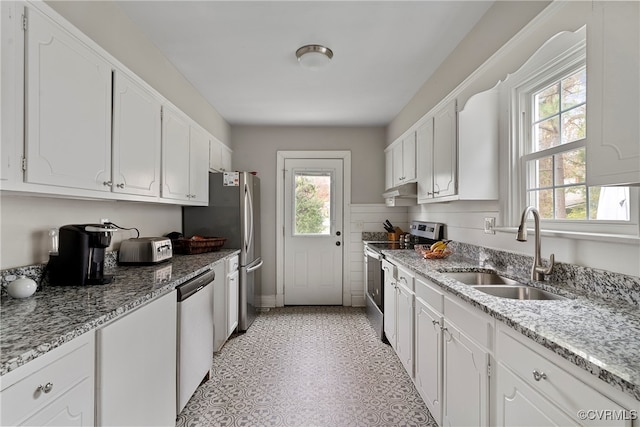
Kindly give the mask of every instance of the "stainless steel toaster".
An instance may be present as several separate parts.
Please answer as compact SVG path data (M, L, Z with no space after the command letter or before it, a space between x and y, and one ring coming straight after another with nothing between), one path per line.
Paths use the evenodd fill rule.
M121 264L155 264L172 258L173 251L171 240L165 237L143 237L124 240L121 244L117 260Z

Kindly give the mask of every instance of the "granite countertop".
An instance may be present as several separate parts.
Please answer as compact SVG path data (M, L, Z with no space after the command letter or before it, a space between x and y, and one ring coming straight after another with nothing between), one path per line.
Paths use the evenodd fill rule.
M483 268L476 262L455 254L443 260L429 260L421 258L414 250L382 250L384 256L427 278L447 292L455 295L519 332L618 389L640 401L640 312L636 306L621 301L600 299L592 296L588 297L578 290L569 287L561 283L524 281L510 273L492 268ZM446 272L492 270L525 283L545 289L567 297L561 300L521 301L491 296L446 276Z
M16 299L3 295L0 301L0 376L5 374L84 333L94 329L146 303L171 291L177 286L206 270L213 265L240 251L231 249L223 249L219 251L195 255L175 255L170 261L150 266L115 266L106 272L115 275L112 283L99 286L46 286L27 299Z

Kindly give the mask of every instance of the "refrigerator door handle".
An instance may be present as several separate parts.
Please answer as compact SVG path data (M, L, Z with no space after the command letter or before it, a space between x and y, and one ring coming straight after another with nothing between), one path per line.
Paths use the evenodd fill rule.
M260 262L255 265L248 266L246 272L249 273L254 271L262 267L263 263L263 261L260 257L259 261Z
M245 183L244 191L245 195L245 233L244 232L245 238L244 247L245 251L248 251L250 242L254 241L253 240L253 219L253 203L252 196L250 193L248 185Z

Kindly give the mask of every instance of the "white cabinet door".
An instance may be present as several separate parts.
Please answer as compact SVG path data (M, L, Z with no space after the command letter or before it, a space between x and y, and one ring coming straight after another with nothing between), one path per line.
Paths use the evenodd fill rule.
M161 118L161 104L150 92L143 88L122 72L117 70L114 75L113 146L113 192L159 197L160 181Z
M192 125L190 128L190 143L189 180L189 199L200 204L208 205L208 200L209 194L208 190L209 154L209 139L206 133L200 128Z
M224 143L221 149L221 166L222 166L221 170L224 171L232 171L232 150L227 147Z
M398 291L395 279L395 266L384 259L382 262L382 267L384 274L384 281L383 285L384 289L384 295L383 306L384 314L383 318L384 326L384 333L392 348L397 349L397 337L396 333L397 329L397 313L396 308L398 296Z
M165 295L97 330L96 334L97 348L97 371L96 418L98 426L128 425L174 425L176 416L176 371L177 303L175 290Z
M213 284L214 288L214 293L213 297L214 309L213 315L214 319L214 333L213 337L214 349L214 353L220 350L228 338L227 317L226 275L225 263L219 261L213 268L215 275Z
M395 145L392 150L393 169L393 186L397 186L403 183L404 179L403 162L403 145L401 141Z
M239 273L237 269L235 272L228 275L227 280L227 338L234 332L238 325L239 299Z
M592 22L587 31L587 124L587 180L589 186L634 183L640 183L640 121L637 116L640 106L640 28L638 24L640 13L640 3L635 1L607 2L595 2Z
M394 187L393 162L393 151L389 149L384 151L385 157L385 190Z
M434 140L433 163L434 197L441 197L456 195L457 154L457 126L456 101L453 100L435 114L434 121Z
M443 383L442 368L443 364L442 357L442 340L441 325L443 325L443 317L432 309L420 298L416 298L415 327L415 384L417 389L435 420L440 426L442 419L442 403Z
M397 295L396 315L397 323L397 346L396 351L407 372L412 379L414 376L414 368L413 364L414 358L414 303L413 280L412 276L409 280L401 274L399 268L397 285L399 291Z
M188 119L177 111L164 105L162 119L162 181L161 194L163 198L186 201L190 200L189 174L190 156L190 129Z
M94 378L95 344L93 330L58 347L2 377L2 390L0 394L0 425L94 426Z
M423 203L433 198L433 152L434 148L433 131L433 118L429 118L426 122L419 127L416 132L417 171L417 179L418 203Z
M445 319L444 340L444 387L443 426L489 426L489 389L488 372L489 354L462 333Z
M101 191L111 191L111 85L112 73L110 64L45 16L31 8L26 8L27 18L25 72L25 128L26 182Z
M503 365L498 363L496 374L495 404L497 409L494 424L499 427L554 426L570 426L577 425L576 421L560 410L552 403L543 397Z
M209 168L211 171L218 172L231 171L231 150L224 144L211 136L209 143L210 143L209 162Z
M403 139L402 146L402 163L404 182L410 182L415 181L416 177L416 134L417 133L413 132Z

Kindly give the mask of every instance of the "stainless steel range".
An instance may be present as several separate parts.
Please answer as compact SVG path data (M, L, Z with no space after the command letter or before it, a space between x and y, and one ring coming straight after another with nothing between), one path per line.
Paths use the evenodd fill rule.
M386 342L384 331L384 272L382 268L382 260L385 258L381 251L390 250L413 250L414 244L431 244L439 240L443 239L444 229L445 225L441 223L413 221L410 226L410 234L408 242L401 241L365 242L364 249L364 268L366 288L366 293L365 295L367 316L376 333L382 340Z

